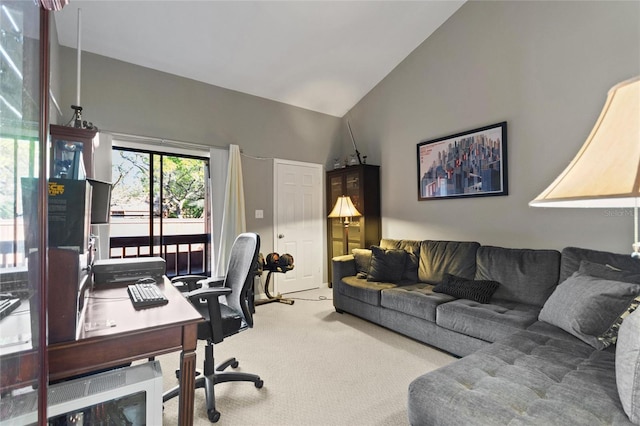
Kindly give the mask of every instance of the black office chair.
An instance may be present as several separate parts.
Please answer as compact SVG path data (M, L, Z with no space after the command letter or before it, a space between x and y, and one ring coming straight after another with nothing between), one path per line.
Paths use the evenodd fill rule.
M186 296L206 320L198 325L198 339L206 340L204 368L195 381L195 388L205 388L208 418L212 422L218 421L221 415L215 408L214 384L233 381L250 381L259 389L264 383L258 375L240 372L224 371L229 366L236 368L239 362L232 358L218 365L214 365L213 346L230 336L253 326L253 320L248 298L249 290L252 288L258 265L257 261L260 242L259 234L251 233L243 233L236 238L231 251L226 276L221 286L207 287L206 282L200 288L185 292ZM186 285L177 277L173 279L178 288L193 287L193 283L203 279L197 276L188 276L187 280L190 284ZM179 394L179 386L166 392L163 396L163 403Z

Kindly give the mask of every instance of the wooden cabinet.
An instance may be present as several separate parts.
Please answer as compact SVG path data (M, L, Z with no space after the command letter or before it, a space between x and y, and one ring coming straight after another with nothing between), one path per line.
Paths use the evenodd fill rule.
M380 201L380 189L379 166L369 165L356 165L326 172L327 216L331 210L339 196L346 195L350 197L354 205L363 216L352 218L348 230L348 243L344 243L344 226L340 219L334 218L329 218L327 224L328 237L327 241L328 251L329 274L328 279L331 287L332 274L331 259L336 256L350 253L355 248L367 248L372 245L380 244L381 234Z

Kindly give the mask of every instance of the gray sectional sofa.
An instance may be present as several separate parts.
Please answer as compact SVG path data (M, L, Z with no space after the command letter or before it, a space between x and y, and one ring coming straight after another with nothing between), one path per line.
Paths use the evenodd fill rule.
M408 416L411 424L473 425L500 424L638 424L640 420L640 310L630 315L640 299L640 260L624 255L572 247L556 250L514 249L481 245L477 242L393 240L384 238L378 247L354 250L353 254L333 258L333 301L336 311L353 314L463 358L445 367L416 378L409 386ZM621 323L626 329L626 342L616 341L618 328L623 336ZM624 350L625 363L616 362L621 356L621 346Z

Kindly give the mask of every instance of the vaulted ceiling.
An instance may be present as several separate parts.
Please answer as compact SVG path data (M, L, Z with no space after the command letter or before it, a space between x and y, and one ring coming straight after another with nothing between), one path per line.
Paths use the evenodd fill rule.
M126 1L73 0L62 11L55 14L59 43L64 46L77 48L78 26L80 31L81 50L241 92L340 117L346 113L463 4L463 0L439 1Z

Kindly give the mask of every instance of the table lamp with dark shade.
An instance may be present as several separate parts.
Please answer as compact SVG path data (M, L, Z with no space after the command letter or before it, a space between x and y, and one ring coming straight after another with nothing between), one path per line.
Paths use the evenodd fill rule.
M344 245L343 254L348 254L348 230L350 223L350 218L362 216L360 212L356 209L349 196L339 196L332 210L328 216L330 218L339 218L344 225Z
M640 76L615 85L610 89L606 102L599 117L585 143L566 169L556 178L554 182L528 205L538 207L556 207L621 208L634 208L634 216L633 257L640 258L640 242L638 236L638 206L640 202Z

